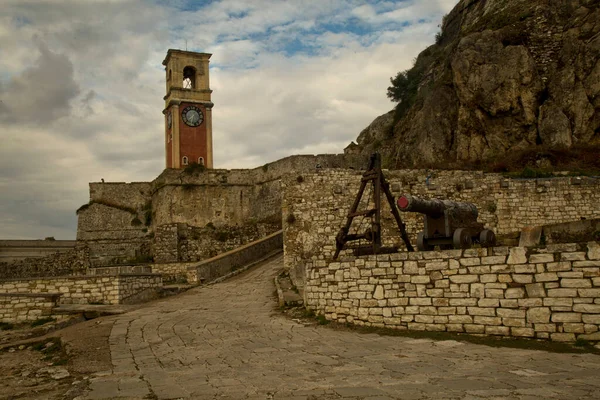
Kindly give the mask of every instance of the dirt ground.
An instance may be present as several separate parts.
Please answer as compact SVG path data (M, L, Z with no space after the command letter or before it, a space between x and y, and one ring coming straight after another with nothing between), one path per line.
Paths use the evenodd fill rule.
M114 321L108 316L83 322L79 322L62 329L54 330L52 325L34 328L23 326L1 332L0 340L0 399L74 399L83 392L89 378L110 370L111 363L108 339Z

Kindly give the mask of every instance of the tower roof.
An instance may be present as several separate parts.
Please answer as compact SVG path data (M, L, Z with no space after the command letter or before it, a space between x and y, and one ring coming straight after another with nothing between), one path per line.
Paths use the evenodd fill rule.
M180 55L187 57L202 59L209 59L213 55L208 53L203 53L188 51L176 49L169 49L165 58L162 63L163 65L167 65L171 56L175 54Z

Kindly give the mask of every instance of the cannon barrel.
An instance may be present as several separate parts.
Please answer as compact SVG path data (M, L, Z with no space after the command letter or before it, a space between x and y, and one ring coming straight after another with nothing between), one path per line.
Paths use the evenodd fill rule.
M477 207L473 204L469 203L456 202L448 200L434 199L424 199L408 195L404 195L397 200L397 204L400 210L404 212L417 212L436 218L443 216L445 211L460 219L467 218L476 220L478 215Z

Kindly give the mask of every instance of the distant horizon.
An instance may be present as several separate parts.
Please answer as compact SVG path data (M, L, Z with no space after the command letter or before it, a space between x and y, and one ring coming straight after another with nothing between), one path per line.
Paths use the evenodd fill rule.
M302 154L340 153L378 116L388 112L395 106L385 95L392 76L412 66L413 59L425 48L433 43L443 16L451 10L458 0L435 0L424 2L409 0L363 2L358 0L312 1L297 3L262 0L246 4L231 0L208 2L187 0L171 3L137 0L127 2L58 0L52 2L8 0L3 5L0 46L5 57L0 57L0 128L5 139L0 151L0 238L20 240L51 236L63 241L76 237L77 221L75 210L89 200L88 183L96 181L115 182L151 181L164 170L164 109L165 74L162 62L169 48L188 50L213 54L210 65L210 85L213 92L213 134L214 164L217 169L255 168L288 156Z

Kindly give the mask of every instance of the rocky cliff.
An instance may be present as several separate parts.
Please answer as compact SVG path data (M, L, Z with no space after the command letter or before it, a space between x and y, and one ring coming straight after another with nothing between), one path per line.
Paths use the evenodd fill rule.
M400 102L394 110L378 118L358 136L357 144L349 145L345 152L366 154L376 150L381 152L388 167L432 166L440 163L448 166L496 159L516 151L541 146L545 148L600 144L600 0L462 0L445 18L435 43L420 54L411 70L400 73L389 91Z

